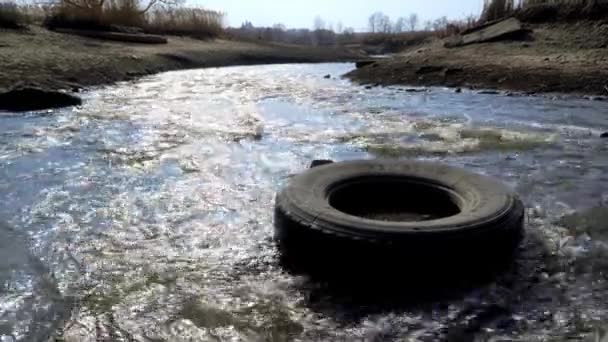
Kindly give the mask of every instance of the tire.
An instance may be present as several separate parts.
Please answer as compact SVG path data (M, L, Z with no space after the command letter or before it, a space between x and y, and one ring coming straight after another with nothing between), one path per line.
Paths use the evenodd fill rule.
M449 271L461 272L463 268L478 272L485 266L496 269L498 261L509 259L523 236L524 208L517 196L495 180L457 168L433 163L405 161L351 161L318 166L293 178L290 184L277 194L275 209L275 239L280 249L282 260L286 266L307 272L324 270L333 273L340 271L360 273L364 271L385 272L400 268L437 271L437 266ZM382 211L385 206L390 214L410 207L421 213L418 221L398 220Z

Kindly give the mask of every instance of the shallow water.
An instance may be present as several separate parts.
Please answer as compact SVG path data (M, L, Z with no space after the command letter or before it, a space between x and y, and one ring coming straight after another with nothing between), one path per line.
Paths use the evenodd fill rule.
M456 93L446 88L411 93L400 87L366 89L338 78L354 66L347 64L238 67L172 72L85 93L84 107L50 112L0 115L0 301L0 341L38 341L53 335L66 341L259 340L403 340L420 341L497 338L527 341L586 336L607 318L605 220L591 225L585 215L590 207L595 216L608 199L608 144L598 136L608 129L608 103L579 100ZM520 194L528 207L528 236L512 268L493 282L451 298L389 308L336 299L306 277L286 274L277 263L275 249L271 241L274 193L313 159L345 160L376 157L429 159L456 165L500 178Z

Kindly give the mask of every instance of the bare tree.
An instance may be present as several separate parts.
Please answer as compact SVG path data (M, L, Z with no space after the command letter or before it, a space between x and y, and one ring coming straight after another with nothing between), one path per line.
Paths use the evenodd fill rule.
M446 16L444 16L442 17L437 19L433 22L432 27L433 25L433 30L438 31L443 29L447 27L448 23L448 20Z
M287 29L285 25L281 23L277 23L275 24L274 24L272 28L275 30L282 31L286 31Z
M373 33L377 32L377 27L376 25L377 21L377 17L382 15L382 13L378 12L377 12L373 14L368 18L368 23L369 31Z
M391 30L391 22L388 16L381 12L376 12L370 16L368 20L369 24L369 30L374 33L381 32L389 33Z
M146 12L156 5L175 6L184 2L186 1L184 0L149 0L148 4L144 8L141 12L142 14ZM136 2L139 0L132 0Z
M512 13L515 6L515 0L484 0L484 7L481 16L482 21L490 21L499 19L504 17Z
M410 31L415 31L418 24L419 19L417 14L413 13L408 17L408 27Z
M403 32L406 26L406 19L403 17L399 17L401 18L398 18L394 25L394 32L398 33Z
M390 17L385 15L382 19L380 26L381 30L381 32L387 33L391 33L392 31L393 25L390 19Z
M320 16L316 16L314 20L313 27L314 30L316 31L325 29L325 22Z
M287 35L287 29L285 25L281 23L277 23L272 26L271 33L271 40L274 41L278 41L282 42L286 41Z
M61 4L89 11L95 15L101 16L106 4L106 0L55 0L56 2L60 2ZM162 5L172 7L185 2L185 0L129 0L124 2L124 6L129 6L143 14L147 12L156 5Z
M340 21L339 21L336 26L336 33L341 34L343 33L344 29L343 23Z
M431 31L433 29L433 25L432 21L428 20L426 22L425 20L423 27L424 25L424 30L427 31Z

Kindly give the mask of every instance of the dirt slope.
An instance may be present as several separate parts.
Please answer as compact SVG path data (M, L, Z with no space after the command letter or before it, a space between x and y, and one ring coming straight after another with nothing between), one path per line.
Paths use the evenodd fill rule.
M608 22L580 22L575 24L527 25L533 31L527 41L508 41L476 44L454 48L445 48L442 39L407 50L393 57L354 71L348 75L351 79L364 83L380 84L441 85L456 87L491 88L514 90L528 92L557 92L608 95Z
M266 44L258 44L223 40L203 41L177 37L169 37L169 43L165 45L152 45L106 41L52 32L39 27L31 27L28 32L0 30L0 91L20 86L38 86L49 89L60 89L96 85L131 79L140 76L169 70L204 67L289 62L316 62L356 60L359 56L341 49L324 49Z

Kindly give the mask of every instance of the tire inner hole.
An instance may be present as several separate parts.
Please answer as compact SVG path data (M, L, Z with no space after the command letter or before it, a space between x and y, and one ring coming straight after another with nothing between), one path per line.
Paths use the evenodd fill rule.
M460 198L452 191L444 186L416 179L401 177L363 177L341 182L328 190L328 201L332 207L344 213L363 218L382 221L412 222L433 220L453 216L460 213Z

